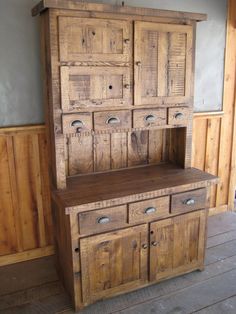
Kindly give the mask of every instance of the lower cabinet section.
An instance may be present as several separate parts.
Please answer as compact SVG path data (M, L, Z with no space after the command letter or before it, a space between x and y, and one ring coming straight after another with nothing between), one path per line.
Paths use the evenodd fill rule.
M205 209L189 213L155 222L149 224L145 224L116 231L88 237L80 239L80 255L82 282L82 298L85 305L92 303L97 300L109 297L121 293L127 292L156 281L175 276L191 270L203 267L205 245L206 213Z
M150 281L156 281L176 275L198 267L203 266L204 261L206 218L206 213L205 209L200 211L194 212L156 222L151 223L150 228L150 273Z
M141 286L147 281L148 267L148 225L140 225L142 226L131 227L126 229L81 239L80 242L81 264L82 280L82 287L83 303L88 304L100 299L117 294L117 293L132 290Z

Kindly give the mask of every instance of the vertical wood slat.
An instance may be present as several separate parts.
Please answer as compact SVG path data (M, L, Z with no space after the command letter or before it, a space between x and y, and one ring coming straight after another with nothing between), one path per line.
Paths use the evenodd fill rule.
M22 260L24 254L31 256L30 251L42 248L42 255L45 254L45 249L52 244L52 224L50 200L48 164L48 157L45 136L45 131L43 127L36 126L34 127L28 127L1 129L0 136L0 182L1 192L0 204L1 228L4 232L0 234L0 257L6 256L4 263L5 263L9 254L12 254L14 262L17 261L17 252L19 255L19 259ZM32 256L41 254L38 252L32 254Z

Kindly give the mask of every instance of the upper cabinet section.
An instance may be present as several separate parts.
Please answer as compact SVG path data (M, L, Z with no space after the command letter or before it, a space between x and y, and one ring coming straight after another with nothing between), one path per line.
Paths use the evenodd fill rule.
M193 33L192 26L184 25L175 25L135 21L134 61L135 87L134 101L135 105L159 105L185 103L190 102L192 74Z
M131 31L131 24L132 23L120 20L111 20L91 18L65 17L59 17L59 42L60 62L67 62L123 62L125 63L130 61Z

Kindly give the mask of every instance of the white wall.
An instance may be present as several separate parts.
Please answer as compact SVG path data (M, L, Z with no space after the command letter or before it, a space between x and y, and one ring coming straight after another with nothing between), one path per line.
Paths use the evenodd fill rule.
M0 0L0 126L4 126L30 124L41 123L44 121L43 113L42 94L42 87L40 70L39 19L31 17L30 10L39 0ZM222 103L223 73L225 38L226 10L226 0L126 0L124 4L135 6L139 6L174 10L189 11L208 14L208 21L199 23L197 29L196 75L195 80L195 110L200 111L217 110L221 109ZM93 0L93 2L100 2L117 4L121 4L121 0L113 0L99 1Z

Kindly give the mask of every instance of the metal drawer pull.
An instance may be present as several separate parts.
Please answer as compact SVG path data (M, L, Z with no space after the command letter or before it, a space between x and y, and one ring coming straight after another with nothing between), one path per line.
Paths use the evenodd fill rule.
M130 41L130 39L129 38L125 39L124 40L124 41L127 45Z
M125 84L124 86L127 90L128 88L129 90L130 86L129 84Z
M150 243L153 245L151 246L157 246L158 244L158 242L154 241Z
M148 245L147 244L143 244L142 247L143 249L147 249L148 247Z
M74 120L71 124L71 126L76 127L83 127L83 122L80 120Z
M110 218L108 217L102 217L98 219L98 223L101 224L105 224L110 222Z
M156 208L152 207L149 207L145 209L145 214L151 214L155 212L156 212Z
M146 121L150 123L155 121L156 120L156 116L155 116L151 114L149 116L148 114L145 118L145 122Z
M142 65L141 64L141 61L137 61L136 64L138 66Z
M182 119L184 115L184 114L180 112L176 114L175 113L175 118L178 119Z
M112 118L108 118L106 122L106 124L119 124L120 123L120 119L116 117L110 117Z
M186 199L188 200L184 201L184 204L189 205L194 205L195 204L195 200L193 199Z

